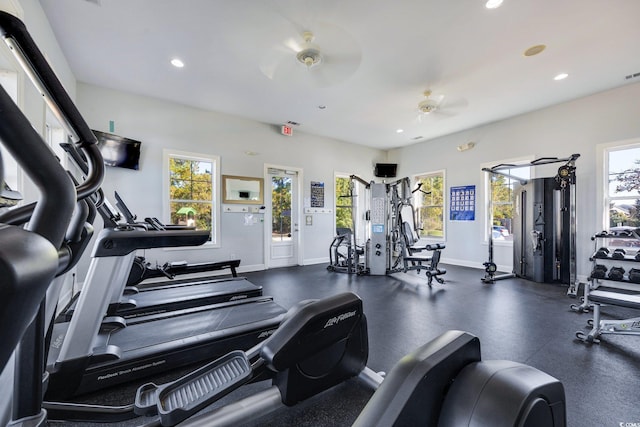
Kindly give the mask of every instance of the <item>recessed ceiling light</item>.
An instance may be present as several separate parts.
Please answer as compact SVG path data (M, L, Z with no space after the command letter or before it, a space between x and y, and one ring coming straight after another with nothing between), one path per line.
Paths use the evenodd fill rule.
M398 129L397 128L396 133L402 133L405 131L402 129Z
M568 75L567 73L560 73L553 78L557 81L565 79L569 76Z
M171 60L171 64L176 67L179 68L185 67L184 66L185 64L180 59L176 58L175 58Z
M486 8L490 9L494 9L500 7L503 2L503 0L488 0L485 5Z
M538 54L545 50L546 46L547 45L541 44L540 45L536 45L529 48L525 50L524 55L528 57L537 55Z

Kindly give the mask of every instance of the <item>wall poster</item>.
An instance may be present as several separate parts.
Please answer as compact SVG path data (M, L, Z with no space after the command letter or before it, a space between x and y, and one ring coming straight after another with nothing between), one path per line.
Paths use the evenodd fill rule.
M450 188L450 220L455 221L474 221L475 217L476 185L470 185L468 186L459 186Z
M324 208L324 182L319 182L311 181L311 200L310 207L319 207Z

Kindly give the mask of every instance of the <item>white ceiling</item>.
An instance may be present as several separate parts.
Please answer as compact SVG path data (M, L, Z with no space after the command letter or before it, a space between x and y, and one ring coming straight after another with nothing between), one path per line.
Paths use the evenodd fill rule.
M415 143L627 84L640 81L640 76L625 80L625 76L640 73L640 0L505 0L500 9L486 9L482 0L40 0L61 46L78 81L164 99L204 109L228 113L278 125L292 120L301 124L293 130L315 134L382 149L387 149ZM314 42L323 54L323 63L309 70L296 62L294 49L300 49L303 30L314 32ZM418 105L425 89L432 89L435 99L444 94L439 110L426 116L418 114ZM538 56L526 57L522 53L529 47L543 43L548 47ZM174 68L168 61L177 56L187 65L181 69ZM562 71L570 74L566 80L554 81L553 77Z

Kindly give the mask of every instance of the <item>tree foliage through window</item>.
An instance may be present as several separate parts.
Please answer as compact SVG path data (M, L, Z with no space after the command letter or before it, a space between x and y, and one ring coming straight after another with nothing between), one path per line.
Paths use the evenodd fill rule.
M336 177L335 184L336 210L336 228L348 228L353 230L352 209L353 211L353 200L351 192L351 179L347 177Z
M194 226L198 229L212 230L212 222L213 180L212 176L213 166L212 162L174 157L169 157L170 185L169 189L171 220L172 224Z
M416 205L418 226L421 227L420 235L423 237L429 237L444 238L444 172L437 172L418 176L416 178L416 183L422 183L420 189L428 194L420 192L413 193L417 198Z

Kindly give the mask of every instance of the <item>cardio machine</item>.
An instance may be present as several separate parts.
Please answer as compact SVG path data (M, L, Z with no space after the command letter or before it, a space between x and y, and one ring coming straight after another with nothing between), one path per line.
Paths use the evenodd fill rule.
M185 261L169 262L162 265L152 266L143 256L136 256L131 271L127 280L127 286L130 287L140 284L138 287L168 285L177 281L172 280L179 275L217 271L229 268L233 277L237 277L237 270L241 260L232 260L217 262L210 262L190 264ZM137 215L133 214L117 191L113 193L116 201L116 206L124 217L126 223L135 226L143 225L151 229L156 230L187 229L195 229L195 227L181 225L165 224L161 222L156 218L150 217L146 217L143 223L137 222ZM155 282L149 285L144 285L140 283L154 278L164 278L169 280L162 282Z
M236 275L230 278L203 278L169 282L165 284L150 284L146 286L125 286L126 279L115 279L107 284L96 285L89 281L101 280L101 276L87 276L84 289L88 294L96 286L108 286L112 289L109 297L109 303L103 315L118 316L127 319L151 313L160 313L194 307L260 297L262 293L262 288ZM115 235L119 245L134 245L128 250L134 250L155 247L190 246L201 245L209 239L209 232L179 227L164 229L149 229L145 224L127 223L119 223L120 216L105 198L103 203L98 209L107 230L111 231L100 234L94 246L98 248L113 244ZM62 322L70 321L77 308L79 298L77 294L57 319ZM65 149L74 161L86 169L86 163L71 144L65 144ZM146 244L131 238L120 239L128 234L133 236L145 232ZM134 256L131 262L134 266L138 257ZM94 250L94 255L100 252Z

